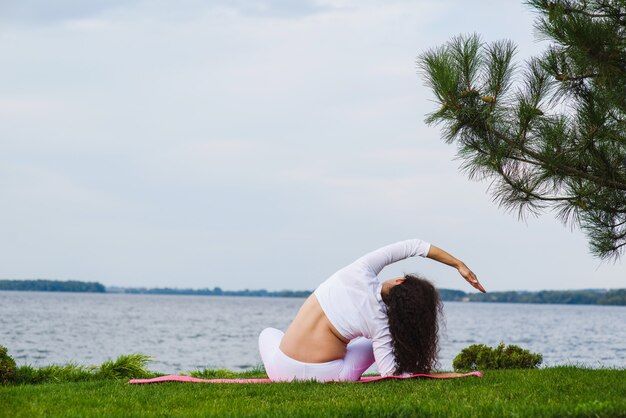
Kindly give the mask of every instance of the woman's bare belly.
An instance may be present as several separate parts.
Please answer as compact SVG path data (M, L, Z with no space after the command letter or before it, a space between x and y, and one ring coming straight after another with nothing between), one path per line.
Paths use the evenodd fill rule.
M344 358L348 341L344 339L330 322L323 311L315 295L311 294L303 305L285 333L279 347L282 352L291 358L300 361L310 363L321 363Z

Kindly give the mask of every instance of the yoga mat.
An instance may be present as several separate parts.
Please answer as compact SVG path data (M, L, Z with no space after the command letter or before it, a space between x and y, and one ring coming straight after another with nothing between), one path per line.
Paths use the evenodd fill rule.
M230 379L201 379L188 376L174 375L170 375L147 379L131 379L128 384L142 384L166 382L210 383L235 383L240 384L263 383L273 383L269 378L252 378L246 379L242 378ZM392 379L406 379L423 378L442 379L459 378L471 376L482 377L482 372L476 371L464 374L460 373L422 374L418 374L403 376L365 376L355 382L326 382L329 383L366 383L383 380Z

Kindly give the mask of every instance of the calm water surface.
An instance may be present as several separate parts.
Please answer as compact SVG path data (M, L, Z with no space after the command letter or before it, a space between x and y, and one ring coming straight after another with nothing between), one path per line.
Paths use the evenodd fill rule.
M152 370L167 373L174 373L206 368L249 369L261 363L257 348L257 336L263 328L270 326L285 330L304 299L278 298L103 294L36 292L0 292L0 345L5 345L18 364L37 365L62 364L72 361L85 365L95 365L123 354L138 352L153 356L155 360L148 366ZM440 361L443 369L451 369L452 359L463 348L471 344L481 343L494 346L501 342L518 345L544 355L544 365L583 364L594 367L626 367L626 307L570 305L502 304L447 302L444 309L446 325L441 337Z

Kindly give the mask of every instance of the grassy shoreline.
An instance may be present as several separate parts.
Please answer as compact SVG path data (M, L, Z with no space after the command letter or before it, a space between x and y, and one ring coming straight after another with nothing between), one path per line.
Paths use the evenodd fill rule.
M483 378L470 378L447 380L384 381L370 384L309 382L247 385L166 383L149 385L127 385L128 379L113 379L79 382L8 385L0 386L0 417L63 416L277 416L480 416L626 416L626 369L589 369L569 366L529 370L502 370L485 372ZM207 377L222 375L226 372L206 370L197 373ZM263 377L263 372L241 374L233 373L230 376Z

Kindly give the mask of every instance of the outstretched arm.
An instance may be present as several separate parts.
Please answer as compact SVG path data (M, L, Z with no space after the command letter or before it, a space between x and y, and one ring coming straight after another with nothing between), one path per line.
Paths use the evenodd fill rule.
M431 245L425 241L418 239L411 239L394 243L378 249L365 255L355 262L365 264L371 270L374 276L377 276L385 266L407 258L419 255L425 258Z
M463 278L475 288L481 292L486 293L486 291L479 282L476 276L464 263L445 251L431 244L428 252L427 257L434 260L448 265L457 269Z

